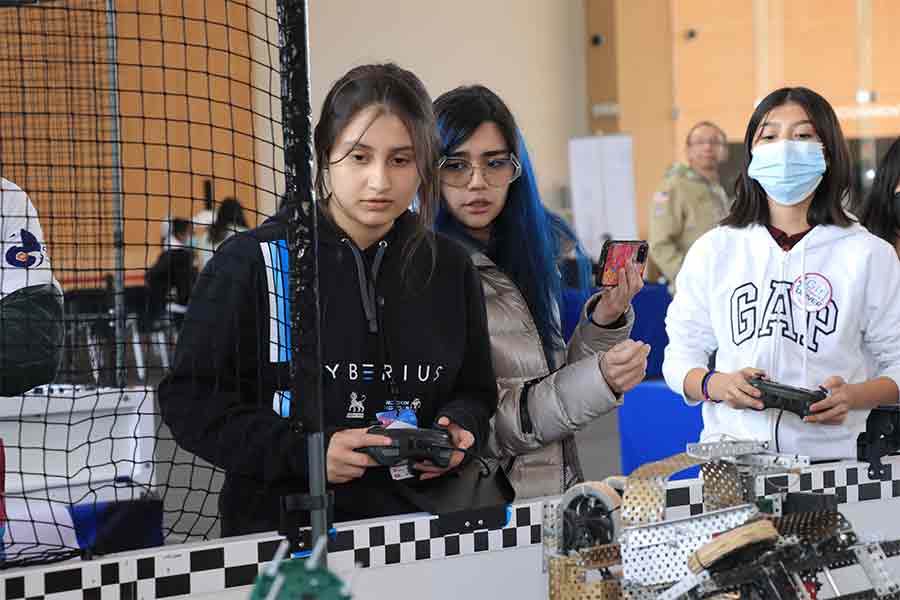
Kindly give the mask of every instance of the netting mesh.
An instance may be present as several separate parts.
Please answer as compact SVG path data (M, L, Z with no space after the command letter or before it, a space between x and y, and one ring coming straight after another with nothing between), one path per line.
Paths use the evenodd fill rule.
M53 0L17 3L0 1L0 217L3 235L0 310L0 418L3 549L5 567L156 543L177 543L219 535L216 499L223 473L176 446L159 413L155 387L170 364L192 283L222 240L243 227L253 228L274 212L284 186L276 0ZM245 220L228 219L238 201ZM128 540L116 539L121 530L128 529Z

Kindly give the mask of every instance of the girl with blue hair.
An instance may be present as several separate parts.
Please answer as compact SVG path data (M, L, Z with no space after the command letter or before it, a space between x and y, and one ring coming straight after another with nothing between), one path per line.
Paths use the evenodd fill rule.
M510 110L496 94L481 85L456 88L434 102L443 155L439 163L441 199L434 229L461 242L467 248L480 275L486 301L493 362L498 383L499 403L488 442L491 457L503 463L520 499L559 493L583 478L573 434L621 403L622 394L643 379L650 346L627 339L635 317L629 302L643 285L637 270L631 268L619 286L589 300L568 346L563 341L560 328L561 278L558 263L566 255L576 257L581 265L581 285L587 285L587 261L571 229L543 206L525 146Z

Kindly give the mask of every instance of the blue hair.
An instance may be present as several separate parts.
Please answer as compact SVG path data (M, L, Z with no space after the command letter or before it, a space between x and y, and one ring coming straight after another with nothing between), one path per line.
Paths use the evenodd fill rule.
M571 228L563 219L547 210L541 200L533 167L523 138L505 104L492 92L483 86L460 87L438 98L435 105L443 153L448 154L464 142L484 122L495 122L521 163L521 175L509 187L504 208L493 223L490 243L485 250L487 255L519 287L533 318L552 368L552 351L562 347L562 336L560 324L562 284L559 263L562 254L571 250L576 264L576 286L583 290L590 285L590 263ZM442 197L435 221L435 230L478 247L480 243L473 239L447 208Z

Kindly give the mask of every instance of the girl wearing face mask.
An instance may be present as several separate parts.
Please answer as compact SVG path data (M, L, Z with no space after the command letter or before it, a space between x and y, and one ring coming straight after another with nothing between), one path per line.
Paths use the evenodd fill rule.
M806 88L784 88L771 93L758 105L749 122L745 137L746 161L736 185L736 201L722 225L700 238L691 248L676 282L679 290L665 319L669 338L663 369L667 383L691 405L702 404L704 427L700 440L737 439L767 441L772 449L824 459L856 457L856 440L872 407L897 403L900 378L900 304L894 300L900 285L900 264L891 246L851 220L841 206L850 189L850 162L846 144L834 110L823 97ZM780 383L812 389L824 388L829 396L811 406L812 414L803 419L789 412L763 408L759 393L747 380L760 375ZM709 355L717 349L714 370L706 368Z
M649 345L627 339L635 317L629 301L643 286L637 271L630 268L618 287L590 300L568 346L562 340L559 320L560 274L556 261L569 249L585 261L570 229L542 205L526 148L511 112L499 97L484 86L460 87L441 96L435 103L443 154L440 165L441 201L435 228L465 244L477 266L486 298L491 347L500 401L489 441L490 455L502 462L520 498L557 494L583 478L573 434L622 402L622 394L644 379Z
M420 511L407 485L421 491L436 482L415 482L415 472L402 474L379 465L359 448L388 445L391 439L366 432L372 422L404 411L404 421L421 427L447 426L454 447L479 451L486 438L497 400L480 281L471 262L459 246L428 231L437 193L437 142L431 101L417 76L393 64L357 66L340 79L327 94L315 132L318 221L323 395L328 484L334 495L334 520L343 521ZM163 415L180 445L226 471L220 506L224 536L274 530L278 527L280 494L307 488L307 441L288 417L291 411L290 283L287 239L291 206L258 228L233 234L217 251L196 285L179 340L173 369L158 388ZM429 480L446 471L424 461L414 466ZM453 452L449 468L459 465L464 454ZM407 210L416 196L419 202L418 214Z
M879 164L870 193L855 209L861 224L874 234L891 244L900 256L900 137L891 146Z

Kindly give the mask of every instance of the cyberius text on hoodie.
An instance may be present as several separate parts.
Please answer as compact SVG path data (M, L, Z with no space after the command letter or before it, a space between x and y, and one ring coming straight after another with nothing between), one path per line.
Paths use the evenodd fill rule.
M387 364L377 365L373 363L356 363L350 362L344 363L339 362L323 365L326 371L332 380L342 379L347 381L368 383L377 381L384 382L392 381L399 384L406 383L432 383L438 381L445 366L425 363L413 364Z
M730 309L732 337L733 343L738 346L753 338L755 333L759 338L769 337L780 333L782 337L803 346L814 352L818 351L821 337L833 334L837 327L838 307L832 297L817 310L817 306L810 305L811 311L797 305L796 293L792 302L792 292L796 282L772 280L769 284L768 296L763 306L761 318L759 314L759 289L755 283L748 282L736 287L731 296ZM805 335L809 335L809 340L805 340Z

